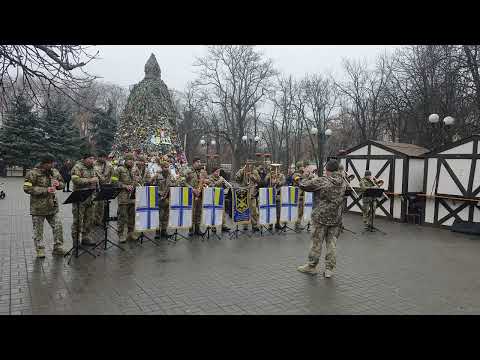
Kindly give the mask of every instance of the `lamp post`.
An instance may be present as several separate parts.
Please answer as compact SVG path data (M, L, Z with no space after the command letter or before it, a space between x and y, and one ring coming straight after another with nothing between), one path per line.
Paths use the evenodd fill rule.
M317 128L313 126L310 132L313 136L317 136L318 155L317 162L317 172L318 176L322 176L323 174L323 166L324 150L324 146L328 139L332 134L332 130L331 129L327 129L323 132L319 132Z
M202 147L206 147L206 165L208 170L210 168L209 159L209 145L213 146L213 148L216 144L216 143L215 139L211 139L205 140L204 136L202 136L202 138L200 140L200 144Z
M246 135L242 136L242 141L247 144L248 150L248 154L251 158L253 152L254 155L255 154L257 145L260 141L260 137L257 135L254 136L254 138L250 138Z
M429 123L432 124L432 127L437 129L433 136L432 135L433 139L432 143L433 147L436 147L438 142L438 145L443 145L443 140L442 138L444 131L448 138L449 134L449 127L454 124L455 120L452 116L448 116L444 117L442 122L440 122L440 116L437 114L431 114L428 118Z

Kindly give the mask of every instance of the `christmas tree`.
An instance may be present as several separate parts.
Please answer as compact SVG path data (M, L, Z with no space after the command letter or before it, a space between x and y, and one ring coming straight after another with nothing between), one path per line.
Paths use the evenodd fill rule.
M155 56L152 54L145 65L145 76L142 81L134 86L128 98L126 106L122 114L115 137L113 148L114 151L152 150L165 152L171 150L173 146L177 144L176 131L176 112L167 86L161 79L161 71Z
M41 123L37 114L33 111L33 107L24 96L20 95L15 98L11 111L7 113L0 130L0 153L6 163L9 165L21 166L25 168L32 168L46 151L46 144L48 140L48 136L41 127Z

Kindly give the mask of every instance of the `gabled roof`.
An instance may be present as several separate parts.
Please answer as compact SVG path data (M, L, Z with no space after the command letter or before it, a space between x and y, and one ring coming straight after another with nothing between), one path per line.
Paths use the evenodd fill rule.
M372 140L372 144L373 143L379 144L396 152L398 152L406 155L409 156L417 157L422 155L425 154L430 151L429 149L419 146L412 144L404 143L388 142Z
M436 154L438 154L442 152L456 147L474 140L480 140L480 134L474 134L466 138L461 139L457 141L453 142L447 144L436 148L425 154L425 156L432 156Z
M419 146L412 144L403 143L389 142L373 140L369 140L365 142L351 148L341 155L339 156L348 156L348 154L370 144L377 146L400 156L421 157L425 154L429 152L429 149Z

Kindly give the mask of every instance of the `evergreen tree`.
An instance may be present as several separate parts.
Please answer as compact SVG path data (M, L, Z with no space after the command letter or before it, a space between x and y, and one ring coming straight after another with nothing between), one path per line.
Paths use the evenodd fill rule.
M49 139L47 145L48 151L56 156L59 161L63 161L66 159L75 159L79 158L82 146L86 146L87 140L81 137L79 129L73 124L73 117L66 101L63 98L59 97L54 100L50 101L42 119L42 126L44 130L48 135Z
M0 130L0 152L6 162L10 166L21 166L25 168L31 168L38 162L40 158L47 150L46 145L45 133L42 130L38 115L33 111L33 107L23 95L18 95L13 102L12 111L7 113Z
M109 102L107 111L105 111L98 109L93 118L93 142L95 143L95 147L97 151L102 150L108 153L111 151L117 126L117 120L114 111L113 105L110 100Z

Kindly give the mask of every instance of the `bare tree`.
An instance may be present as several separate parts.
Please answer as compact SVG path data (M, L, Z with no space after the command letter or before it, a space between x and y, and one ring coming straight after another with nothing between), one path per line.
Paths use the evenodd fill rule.
M209 46L206 57L198 58L194 64L197 68L199 77L195 84L207 91L209 100L218 110L221 115L222 122L218 133L230 146L232 150L232 164L233 170L238 169L241 162L247 156L246 145L242 142L242 138L246 133L253 119L248 117L254 106L259 103L270 90L272 77L276 74L270 59L264 60L263 55L251 46L227 45L229 46Z
M81 90L90 84L96 77L85 72L84 67L91 61L97 58L98 53L92 54L89 46L79 45L0 45L0 86L1 98L11 95L16 96L20 87L24 95L28 95L37 106L43 107L46 101L44 95L54 89L71 98Z

